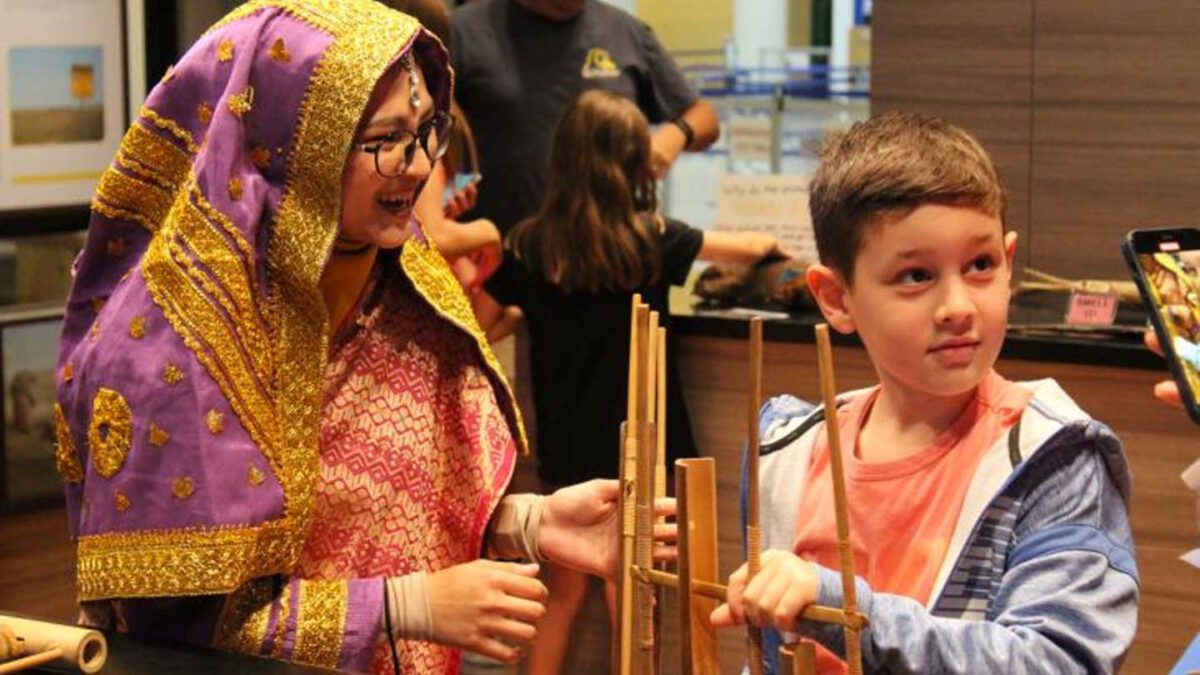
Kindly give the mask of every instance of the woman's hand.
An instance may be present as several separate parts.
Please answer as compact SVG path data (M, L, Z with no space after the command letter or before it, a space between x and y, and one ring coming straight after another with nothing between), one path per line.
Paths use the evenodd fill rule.
M1182 408L1183 406L1179 391L1176 384L1173 380L1165 380L1157 383L1154 388L1154 395L1159 399L1175 407ZM1148 348L1161 356L1162 352L1161 346L1158 341L1157 336L1153 330L1146 330L1143 336L1144 342Z
M573 569L605 578L611 581L617 578L621 535L618 508L620 487L618 480L598 479L559 489L548 497L544 506L538 534L538 549L543 557L552 562ZM676 524L662 523L654 526L654 559L659 560L673 560L676 556ZM673 517L677 508L674 498L663 498L655 503L655 516Z
M433 638L435 642L472 651L506 663L515 663L522 657L522 645L531 642L536 635L536 623L544 614L548 590L537 578L538 564L515 564L480 559L441 570L427 575L427 594L431 617Z
M714 628L727 627L749 623L761 627L772 627L785 631L792 631L803 610L816 601L818 586L818 574L815 566L788 551L769 550L762 553L760 572L747 584L748 569L745 563L729 577L726 602L712 612L710 619Z

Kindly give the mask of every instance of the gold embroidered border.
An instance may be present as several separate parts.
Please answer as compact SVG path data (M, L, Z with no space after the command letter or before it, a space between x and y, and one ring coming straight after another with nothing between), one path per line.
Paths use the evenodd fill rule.
M249 582L236 589L228 599L214 638L214 647L254 655L261 655L269 623L270 615L273 604L273 592L274 578L264 577Z
M112 206L94 198L89 206L92 210L112 220L125 220L136 222L152 232L156 230L162 223L151 222L145 215Z
M372 0L316 0L302 3L284 2L264 3L279 7L305 21L320 21L313 10L337 19L330 28L334 38L317 65L300 106L292 151L288 158L285 190L267 252L271 297L280 299L277 359L279 391L277 415L288 423L281 428L280 448L286 470L276 472L287 495L287 514L300 534L307 530L315 500L315 486L319 474L318 429L322 386L327 359L329 335L328 316L317 286L335 235L341 209L342 174L353 134L375 84L398 53L416 35L420 25L412 18L392 11ZM297 557L302 544L297 538Z
M254 265L257 255L244 234L240 231L228 217L213 206L193 185L192 193L195 205L209 221L210 225L218 227L220 231L232 241L237 250L241 255L241 262L244 268L244 278L251 280L248 291L254 298L256 285L254 281L257 273ZM260 303L252 301L249 306L259 321L270 330L272 324Z
M167 132L183 143L189 154L194 155L198 153L199 147L190 132L174 120L162 116L144 104L139 111L139 116Z
M140 214L145 218L138 222L148 221L155 224L151 231L155 230L169 212L174 195L153 182L129 176L114 168L109 168L102 176L95 194L94 201L100 201L117 208Z
M134 123L125 134L117 154L117 161L129 170L155 181L164 188L174 193L188 176L192 166L192 157L173 142L162 137L138 123Z
M54 406L54 411L57 441L56 448L56 468L65 481L73 483L81 483L84 477L84 468L78 456L71 432L60 404L56 402Z
M254 526L191 528L179 530L101 534L80 537L78 543L78 594L81 601L128 597L183 596L232 592L247 581L275 573L287 568L291 546L290 528L284 520L280 519Z
M93 466L100 475L109 479L121 469L132 446L132 415L129 405L123 396L115 390L101 387L93 399L93 406L88 431L89 452Z
M330 668L337 668L344 639L348 602L349 586L346 580L323 581L305 580L301 582L295 646L290 659L296 662Z
M505 413L514 429L516 440L523 455L528 453L528 444L522 416L509 382L490 347L465 294L441 254L432 247L411 239L405 243L400 257L402 268L418 292L436 312L472 338L492 376L490 379L501 387L507 399L500 404L505 406Z
M235 325L244 355L250 362L262 389L270 382L271 358L270 340L254 295L255 280L250 276L251 262L242 257L243 253L237 243L231 243L228 231L233 229L232 222L224 232L203 216L200 205L206 206L209 213L217 213L193 185L189 190L191 194L172 214L172 233L178 234L181 243L190 250L192 257L178 256L185 271L211 297L215 298ZM211 278L192 261L197 261L212 274Z

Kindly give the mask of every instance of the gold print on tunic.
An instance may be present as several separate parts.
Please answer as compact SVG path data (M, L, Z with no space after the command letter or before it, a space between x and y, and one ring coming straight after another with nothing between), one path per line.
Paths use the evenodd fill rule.
M125 512L130 506L130 500L124 493L118 490L115 493L114 501L115 507L119 512Z
M248 481L251 486L256 487L262 484L265 479L265 475L258 467L251 465L248 472Z
M200 103L197 110L197 117L202 124L207 124L211 121L213 113L212 108L206 103Z
M274 61L283 63L290 62L291 56L282 38L278 38L272 45L268 52L269 57Z
M217 50L218 61L224 63L229 61L233 58L234 52L234 43L230 39L225 39L219 43Z
M244 190L243 181L238 177L234 177L229 180L228 189L231 200L237 201L242 198Z
M59 473L66 482L77 483L82 482L84 475L84 469L78 457L73 439L60 404L55 403L54 408L57 441L56 450L56 465Z
M65 384L70 383L74 378L74 367L72 363L68 362L62 367L62 382Z
M110 478L120 470L125 461L132 444L132 416L128 404L121 394L111 389L100 388L93 400L93 409L88 431L88 442L93 465L101 476Z
M140 339L145 336L146 326L146 318L143 316L136 316L130 321L129 332L130 336L134 339Z

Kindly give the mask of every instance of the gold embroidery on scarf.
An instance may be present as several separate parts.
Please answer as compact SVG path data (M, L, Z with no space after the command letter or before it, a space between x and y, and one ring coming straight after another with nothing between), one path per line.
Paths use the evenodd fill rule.
M207 103L201 102L197 108L197 119L202 124L210 124L213 114L212 108Z
M160 84L164 85L171 81L174 77L175 73L175 68L174 64L170 64L167 68L164 74L160 80Z
M256 465L250 465L248 472L248 482L252 487L256 487L262 484L265 480L265 475Z
M91 299L90 303L93 313L99 313L103 308L107 302L107 298L101 297L96 297Z
M253 86L247 85L246 89L239 93L229 97L227 105L230 111L239 118L243 116L252 109L254 94L254 90Z
M522 454L528 455L528 444L522 416L510 384L479 326L465 294L442 256L432 244L432 240L426 237L427 245L410 238L404 245L401 254L402 268L417 291L436 312L472 338L491 375L490 382L505 395L503 401L498 400L503 408Z
M214 435L219 434L224 430L224 414L216 409L210 409L205 416L205 423L209 431Z
M106 254L110 256L117 257L123 256L126 252L128 248L128 242L126 239L119 237L114 237L106 240Z
M80 537L78 548L78 594L81 601L118 597L151 597L161 595L192 595L210 593L229 593L250 580L288 568L291 551L291 535L286 521L279 519L252 526L224 526L148 532L110 533Z
M67 362L62 369L62 382L65 384L70 383L74 378L74 367L71 362Z
M129 328L129 334L134 339L141 339L145 336L146 328L146 318L143 316L137 316L132 319Z
M114 495L114 505L117 511L122 513L129 509L131 505L130 499L128 497L124 492L117 490Z
M151 295L177 333L215 381L263 454L278 472L279 457L276 448L274 428L273 403L248 364L246 350L239 346L238 335L211 297L202 290L186 269L191 262L178 246L170 242L170 231L152 241L143 260L142 272ZM172 216L169 220L173 225L183 218ZM186 209L187 200L181 200L180 210ZM266 354L257 356L268 359L270 351Z
M190 497L194 492L194 485L192 479L187 476L179 476L172 483L172 493L174 497L182 500Z
M132 415L127 402L121 394L113 390L101 387L93 400L92 413L88 431L89 451L93 465L100 475L109 478L116 474L122 467L132 445Z
M270 168L271 162L271 154L270 150L263 146L259 145L253 145L250 150L250 157L253 164L261 170L266 170Z
M103 215L108 218L114 220L127 220L138 223L148 230L153 231L159 227L159 223L152 222L143 214L113 207L93 198L90 207L92 210Z
M227 602L227 609L217 629L214 647L254 655L260 655L266 635L273 603L273 588L274 579L268 577L254 580L243 585L233 592Z
M291 56L282 38L277 38L268 51L268 57L277 62L284 63L290 62Z
M149 428L149 442L156 447L162 447L169 441L170 435L166 430L152 423Z
M189 153L195 155L198 151L198 147L191 133L174 120L160 116L157 112L147 106L142 105L138 115L157 127L166 131L182 142Z
M301 102L294 139L291 145L285 189L267 251L267 268L290 271L287 275L269 276L268 298L278 302L278 334L285 337L276 342L277 419L288 421L279 428L278 462L272 466L285 491L288 513L299 533L305 532L312 514L315 488L320 469L317 441L321 396L328 346L327 313L317 286L334 237L341 206L341 177L348 146L376 81L397 55L397 46L410 42L420 27L412 17L385 10L379 3L311 0L304 3L280 1L256 5L276 7L335 36L321 58ZM303 542L296 538L297 553Z
M163 375L162 375L164 382L170 385L174 385L180 382L184 377L183 371L173 364L168 363L164 368Z
M129 176L117 170L109 169L102 176L92 202L100 202L116 208L143 215L144 220L137 221L143 223L148 222L156 224L148 229L155 230L167 215L173 200L173 194L156 183Z
M218 44L217 51L217 58L219 62L224 63L233 59L235 46L232 40L227 39L222 41Z
M89 333L89 341L95 342L99 339L100 326L99 319L93 321L90 328Z
M344 635L344 631L348 602L348 582L341 580L320 581L306 580L301 582L301 588L295 645L291 660L301 663L330 668L337 668Z
M95 535L80 537L78 575L80 600L231 592L250 580L293 569L309 521L319 464L316 444L321 388L327 351L325 312L316 286L333 237L340 206L340 174L351 135L376 80L418 28L415 21L373 2L254 0L231 13L218 26L272 6L325 31L334 37L307 87L301 106L281 207L268 248L267 268L288 271L268 280L267 298L279 298L279 336L272 345L274 361L287 367L277 375L280 390L267 399L255 392L244 368L235 365L236 374L222 372L215 354L237 343L209 341L230 335L220 312L185 273L164 235L153 238L141 268L157 304L221 389L271 464L284 489L286 518L257 525ZM151 111L142 117L169 131L195 153L195 144L187 130ZM285 436L267 438L279 418L288 420ZM262 429L249 422L251 409L268 414ZM109 205L101 205L104 215L121 211Z
M254 255L250 245L229 219L205 201L193 185L190 190L193 203L186 202L173 212L172 220L184 245L194 253L193 258L183 254L179 245L169 244L172 255L191 281L199 286L209 298L215 298L224 312L232 319L242 340L241 351L250 362L253 377L263 386L271 381L271 329L256 300L251 265Z
M135 122L125 134L117 155L117 161L125 169L155 182L172 193L176 192L187 176L191 167L192 158L175 143L151 131L141 124Z
M54 408L57 441L56 448L56 466L59 473L65 481L73 483L81 483L84 477L84 469L77 453L72 435L61 406L56 401Z
M244 192L244 188L242 180L238 177L234 177L228 180L228 190L229 196L232 200L237 201L241 200Z

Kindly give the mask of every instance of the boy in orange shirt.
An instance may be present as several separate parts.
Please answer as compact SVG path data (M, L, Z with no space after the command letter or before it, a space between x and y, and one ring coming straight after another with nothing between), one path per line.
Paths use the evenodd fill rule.
M809 192L820 261L806 278L830 326L842 333L857 332L878 373L880 385L840 396L837 423L843 439L859 608L871 621L861 638L866 671L897 673L1109 673L1118 670L1136 631L1138 582L1128 515L1129 473L1119 441L1107 427L1089 417L1051 380L1011 383L993 370L1004 338L1017 233L1003 230L1004 196L994 167L981 145L966 132L939 119L892 112L873 118L828 141ZM788 396L767 402L761 420L760 488L764 549L762 571L748 584L744 566L730 577L727 601L711 615L717 627L749 622L817 641L821 674L844 672L841 627L796 620L808 604L842 605L828 448L821 412Z

